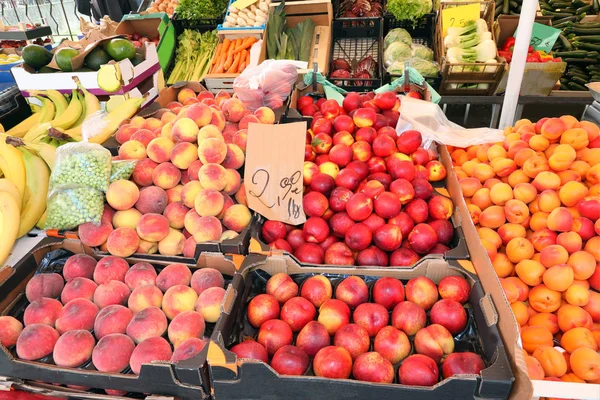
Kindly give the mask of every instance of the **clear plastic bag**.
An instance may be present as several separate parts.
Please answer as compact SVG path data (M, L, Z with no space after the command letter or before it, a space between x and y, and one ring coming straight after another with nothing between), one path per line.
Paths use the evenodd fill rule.
M51 190L58 188L65 185L77 185L92 188L105 192L110 182L111 166L111 155L110 151L98 144L82 142L75 142L63 145L57 149L55 165L50 178L49 186Z
M502 130L489 128L466 129L448 120L439 106L433 103L404 96L401 100L400 115L401 115L395 130L399 134L407 130L416 129L423 135L423 148L430 148L433 142L464 148L473 145L500 142L504 140L504 135Z
M297 68L305 68L307 63L287 60L268 60L255 67L251 68L246 68L235 80L233 86L234 91L237 96L246 106L250 111L254 111L260 107L265 106L272 109L276 109L282 106L289 95L297 79L298 75Z
M91 222L96 224L100 224L104 208L104 196L102 192L98 190L83 186L70 185L72 186L64 186L50 192L48 196L45 229L50 229L67 230L75 228L81 224Z
M128 180L131 176L135 166L138 160L114 160L111 162L111 166L110 183L119 180Z

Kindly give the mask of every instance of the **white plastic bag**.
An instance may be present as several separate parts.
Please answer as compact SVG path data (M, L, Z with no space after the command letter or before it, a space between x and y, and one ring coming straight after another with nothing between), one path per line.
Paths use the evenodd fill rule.
M274 109L281 107L289 95L298 77L297 68L306 68L306 63L302 62L286 60L267 60L257 66L252 68L246 68L235 80L233 86L234 91L238 98L243 102L250 111L254 111L258 108L264 106Z
M407 130L415 129L422 133L423 141L423 148L429 148L434 141L443 144L458 147L466 147L479 144L500 142L504 140L504 135L502 130L487 128L481 128L467 129L448 120L440 107L436 104L429 102L404 96L401 99L400 116L396 128L397 133L399 134Z

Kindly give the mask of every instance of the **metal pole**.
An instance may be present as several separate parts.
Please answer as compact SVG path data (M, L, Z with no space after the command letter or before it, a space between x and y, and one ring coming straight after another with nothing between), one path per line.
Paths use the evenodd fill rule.
M518 31L511 64L509 72L507 88L505 93L500 121L499 128L503 129L513 124L518 103L520 89L524 72L527 54L527 50L531 39L533 25L537 10L538 0L523 0L521 13L519 18Z

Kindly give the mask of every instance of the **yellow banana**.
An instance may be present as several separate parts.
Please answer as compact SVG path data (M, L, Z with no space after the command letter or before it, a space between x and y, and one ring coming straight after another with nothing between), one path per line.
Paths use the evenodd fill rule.
M17 137L23 137L32 127L36 125L42 113L41 112L33 114L6 132L9 135Z
M36 224L36 227L39 229L44 230L46 223L46 209Z
M11 181L17 187L22 198L24 197L26 184L26 173L25 166L22 154L13 146L6 143L6 136L0 136L0 168L3 172L5 177Z
M26 143L26 147L34 151L43 159L50 169L53 170L55 162L56 156L56 147L52 144L41 142L36 143Z
M0 266L4 265L5 262L9 255L16 240L19 229L19 206L11 194L4 192L0 192L0 238L3 238L0 241Z
M22 237L32 229L40 219L46 209L46 201L50 176L50 173L46 164L42 159L34 155L21 145L17 149L21 152L26 169L26 191L29 195L28 202L24 203L20 214L20 225L18 233L18 237Z
M36 104L31 103L29 104L31 109L32 113L37 113L41 111L41 106L40 106Z
M49 99L53 102L56 108L55 118L59 117L65 112L68 107L68 104L64 96L59 92L55 90L49 90L45 92L45 93Z
M80 117L83 111L83 105L79 98L78 90L73 90L72 98L66 110L59 116L58 116L51 122L52 126L56 128L67 129L73 126Z
M74 124L74 127L66 131L65 133L75 140L80 142L82 139L82 127L83 123L88 116L100 110L100 103L97 97L85 89L81 84L77 77L73 77L79 89L83 92L84 96L84 103L85 110L82 114L83 118L78 121L78 123Z
M0 192L5 192L11 194L11 195L17 202L20 209L20 206L22 202L22 197L17 187L10 180L3 178L4 179L0 179Z
M136 98L131 98L127 100L117 109L107 114L104 118L104 123L106 124L102 130L101 133L89 139L89 143L95 143L102 144L112 136L116 131L121 123L126 119L133 117L141 105L145 100L146 96L142 97Z
M26 134L22 135L16 135L12 134L12 136L16 136L21 137L25 140L31 142L46 134L47 130L51 127L50 122L54 119L56 107L52 101L46 98L39 98L42 103L42 109L39 115L38 119L32 127L28 130Z

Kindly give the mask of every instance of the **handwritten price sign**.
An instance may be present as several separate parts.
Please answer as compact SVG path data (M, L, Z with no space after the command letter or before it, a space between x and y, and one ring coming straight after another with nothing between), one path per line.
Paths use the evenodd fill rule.
M561 32L560 30L552 27L535 22L533 25L532 36L530 41L530 45L536 50L541 50L546 52L550 52ZM517 35L517 31L513 35L515 38Z
M445 37L449 27L463 27L469 21L480 19L480 7L479 3L469 4L469 5L446 8L442 10L442 21L443 37Z
M294 225L302 224L306 219L302 206L303 190L303 173L306 127L306 121L297 123L273 125L250 124L248 128L244 182L247 196L248 206L268 219L280 221Z

